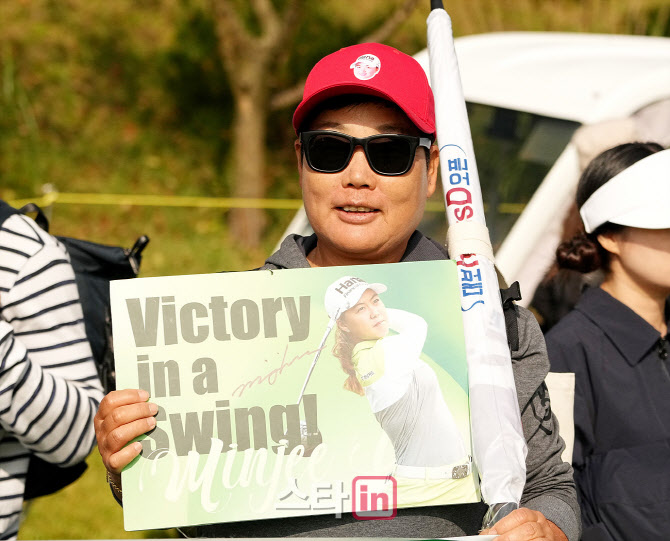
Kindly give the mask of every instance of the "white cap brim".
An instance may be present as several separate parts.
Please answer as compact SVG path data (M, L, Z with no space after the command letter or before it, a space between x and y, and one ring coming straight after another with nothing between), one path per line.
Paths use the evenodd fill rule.
M670 149L655 153L637 162L613 177L591 195L581 208L580 213L586 232L591 233L606 222L620 225L648 229L663 229L670 228Z

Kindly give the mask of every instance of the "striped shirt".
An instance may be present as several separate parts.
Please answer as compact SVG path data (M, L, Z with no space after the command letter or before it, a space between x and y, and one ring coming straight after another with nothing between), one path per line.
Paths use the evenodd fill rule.
M11 215L0 227L0 539L14 539L17 535L30 453L34 453L49 462L66 466L85 460L94 445L93 418L103 394L85 332L83 317L73 270L64 247L53 237L39 228L31 219L21 215Z

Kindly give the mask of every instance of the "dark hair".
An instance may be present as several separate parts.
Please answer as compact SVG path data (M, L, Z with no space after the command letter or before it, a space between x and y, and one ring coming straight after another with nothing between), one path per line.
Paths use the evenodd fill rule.
M659 144L651 142L645 143L636 142L622 144L602 152L593 159L584 170L579 181L576 194L576 204L580 209L593 193L615 176L635 163L663 149ZM557 249L556 254L557 260L560 267L587 273L600 269L609 270L610 255L600 244L597 239L598 235L620 231L625 227L608 222L603 224L590 234L586 234L583 228L572 238L560 244Z
M423 132L412 122L404 111L395 103L378 96L362 94L345 94L325 99L316 105L306 116L299 128L299 132L309 129L317 117L325 111L334 111L342 109L354 109L362 105L370 104L395 111L406 117L409 123L416 128L416 135L429 138L434 141L434 135Z
M394 103L378 96L361 94L345 94L326 99L314 107L306 116L299 128L299 132L310 129L316 118L325 111L335 111L343 109L351 110L363 105L371 104L383 108L393 110L403 115L416 130L416 134L407 134L429 138L433 144L435 140L434 134L428 134L422 131L413 123L402 109ZM430 162L430 149L424 148L427 166Z

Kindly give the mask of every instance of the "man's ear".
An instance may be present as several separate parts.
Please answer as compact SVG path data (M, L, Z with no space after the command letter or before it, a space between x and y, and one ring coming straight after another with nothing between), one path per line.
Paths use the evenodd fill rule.
M439 148L436 144L432 144L430 148L430 161L428 165L427 176L427 198L429 198L433 195L437 185L437 181L439 166Z

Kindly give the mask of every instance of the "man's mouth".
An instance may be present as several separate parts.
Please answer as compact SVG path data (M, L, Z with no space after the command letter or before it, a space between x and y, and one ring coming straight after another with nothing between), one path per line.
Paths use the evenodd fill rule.
M346 212L360 213L375 212L377 211L377 209L361 206L342 206L344 207L339 207Z

